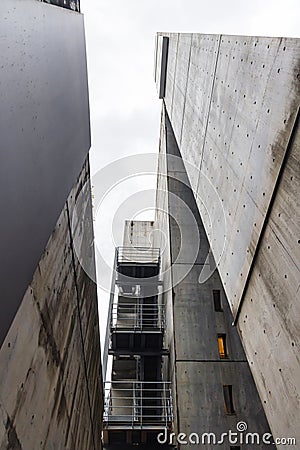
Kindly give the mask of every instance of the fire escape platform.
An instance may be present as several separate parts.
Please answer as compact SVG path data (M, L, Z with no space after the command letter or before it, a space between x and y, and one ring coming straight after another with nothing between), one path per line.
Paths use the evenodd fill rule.
M150 449L158 448L163 450L165 448L171 448L157 443L157 434L163 432L167 437L167 441L169 441L169 437L171 432L171 428L161 427L149 427L129 428L121 426L115 429L113 428L104 428L103 433L103 442L106 447L104 448L111 449L114 444L119 446L115 448L120 449L120 444L122 444L122 450L126 448L126 445L136 445L143 444L143 447L148 444Z
M136 330L132 332L133 331L115 331L111 333L111 343L110 354L113 354L114 352L127 351L135 352L136 351L143 352L148 351L156 352L160 352L163 346L163 331L158 329L157 330L141 331Z

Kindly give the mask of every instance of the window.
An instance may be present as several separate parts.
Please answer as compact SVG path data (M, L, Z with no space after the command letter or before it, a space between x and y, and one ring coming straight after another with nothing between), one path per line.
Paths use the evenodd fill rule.
M232 385L223 385L223 387L224 401L226 414L229 415L235 414L235 412L233 402L232 389Z
M228 356L226 342L226 335L224 334L219 334L217 340L218 338L218 343L219 355L221 359L229 357Z
M52 4L56 6L58 6L75 11L80 12L80 0L40 0L43 2Z
M230 446L230 450L239 450L242 448L239 446Z
M215 311L220 312L222 311L221 298L220 294L220 290L213 290L213 294L214 308Z

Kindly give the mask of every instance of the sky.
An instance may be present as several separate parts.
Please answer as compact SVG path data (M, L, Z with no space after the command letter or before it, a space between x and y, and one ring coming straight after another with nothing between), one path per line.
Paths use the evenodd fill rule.
M117 214L120 209L134 193L144 190L153 191L153 205L154 203L155 177L153 169L149 170L149 174L142 177L132 176L113 185L101 203L97 195L97 184L101 183L104 171L114 173L117 164L113 162L121 158L125 165L129 155L148 153L154 153L158 151L161 104L156 92L153 76L154 52L154 42L156 31L228 34L266 36L280 36L299 37L300 0L209 0L81 0L81 8L85 21L91 119L92 145L90 155L92 178L96 205L94 211L95 245L111 266L115 245L121 245L121 231L116 239L112 232L112 223L117 215L119 228L121 230L123 220L133 218ZM99 282L98 293L101 339L102 345L104 340L108 295ZM135 217L141 219L153 219L153 208L146 212ZM101 279L102 269L98 262L98 280Z

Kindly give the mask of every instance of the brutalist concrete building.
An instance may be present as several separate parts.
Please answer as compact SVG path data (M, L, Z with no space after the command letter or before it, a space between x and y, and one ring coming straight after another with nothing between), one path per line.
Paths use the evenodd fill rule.
M203 283L199 284L199 275L206 265L209 246L181 158L173 156L178 150L169 122L163 117L157 195L157 214L155 222L135 221L126 221L123 246L116 249L115 268L108 326L109 340L108 353L113 358L105 382L105 396L103 429L104 449L111 450L139 448L143 449L206 448L240 449L245 448L275 448L267 421L236 329L232 325L233 318L217 271ZM248 437L238 432L247 430L241 426L249 428ZM270 445L259 439L268 436ZM191 246L196 245L195 261ZM188 230L183 243L184 228ZM194 232L199 233L197 242Z
M299 341L299 223L296 216L299 211L299 39L159 33L156 40L155 75L159 96L163 100L156 200L156 217L154 222L126 221L123 247L117 248L108 327L107 353L111 355L112 365L106 376L104 418L104 440L105 448L220 448L228 449L295 448L299 439L299 391L300 370L297 352Z
M299 205L299 145L299 117L300 39L215 35L158 33L156 42L155 77L160 97L163 101L161 146L182 159L181 167L164 166L158 171L167 175L164 190L184 193L170 178L172 171L190 183L193 208L199 216L210 247L210 254L205 264L210 265L212 257L218 274L209 279L219 283L224 313L227 307L226 296L233 316L234 329L229 328L234 337L238 331L265 413L278 448L287 448L285 438L293 438L300 443L299 424L300 367L298 358L300 309L299 304L299 258L300 254ZM178 368L177 374L187 385L186 396L190 396L191 387L207 374L208 380L213 378L206 365L201 366L202 346L215 325L218 333L228 333L220 321L220 314L217 310L214 317L206 311L199 316L199 327L187 332L185 345L181 343L180 361L190 358L195 361ZM191 397L179 396L179 416L182 403L185 398L185 417L195 417L195 426L201 415L201 399L209 394L211 408L216 408L217 401L215 385L210 392L207 384L206 390L199 389L198 402L193 402ZM190 298L191 308L200 309L201 286L207 297L205 269L199 277L200 286L195 290L186 282L185 291ZM228 367L235 367L233 362L223 366L228 370L224 383L232 386L233 398L238 378ZM188 306L182 308L182 319L177 326L174 318L175 344L188 314ZM230 352L234 359L244 359L237 346ZM181 300L184 291L175 290L175 304ZM240 409L241 405L235 409L243 411L246 423L250 418L249 411ZM172 223L170 221L171 232L170 245L172 258ZM196 367L200 374L196 378ZM237 373L242 376L240 368Z
M0 7L0 48L1 56L0 79L0 112L1 159L0 170L1 196L1 255L0 390L0 449L101 449L102 382L101 376L96 284L82 269L81 258L88 264L90 273L95 273L88 151L90 147L89 107L83 18L79 11L79 2L68 1L2 0Z

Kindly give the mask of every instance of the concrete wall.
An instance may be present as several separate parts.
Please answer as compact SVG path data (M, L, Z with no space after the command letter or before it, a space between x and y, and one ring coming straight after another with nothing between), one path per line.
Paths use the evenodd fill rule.
M236 328L232 327L233 318L217 270L210 279L203 284L199 284L199 274L206 263L209 247L205 232L168 117L163 112L160 143L160 161L158 179L157 205L158 209L156 226L161 227L164 235L169 235L170 249L164 252L162 265L171 264L171 274L173 286L165 295L167 310L167 340L170 350L169 375L173 381L175 404L175 432L194 433L214 432L219 437L230 429L236 432L236 424L242 420L247 423L249 431L262 434L270 431L261 404ZM197 247L197 242L188 243L182 239L193 239L192 229L193 224L189 219L186 208L191 211L199 231L200 246L196 261L191 265L190 243ZM227 415L224 408L223 385L233 385L233 397L235 414ZM217 335L225 333L228 346L228 358L221 360L218 352ZM213 292L215 289L220 290L223 311L215 312L213 302ZM212 448L211 444L204 445L185 445L181 448ZM181 281L174 284L180 272L187 273ZM224 449L229 447L228 442L217 446ZM179 247L185 247L179 259ZM242 448L253 448L253 445L243 445ZM256 448L271 448L263 444ZM184 228L190 231L186 234L182 233ZM161 213L164 207L167 214ZM162 219L168 214L168 219Z
M299 431L295 421L299 410L299 360L298 356L300 311L297 299L299 287L299 223L296 219L299 208L299 75L300 39L190 34L164 34L169 40L166 92L164 100L185 165L197 204L219 271L225 291L240 332L245 350L274 435L279 437L289 435L300 440Z
M225 289L235 314L240 302L261 231L296 119L299 102L299 41L295 39L266 38L181 34L170 34L165 103L183 158L198 168L197 179L189 173L191 183L206 229L210 228L209 219L203 212L204 208L201 201L208 205L205 188L207 175L217 192L223 204L226 220L226 243L220 263L220 272L223 280L227 282ZM217 257L223 251L223 235L211 243L213 252ZM224 212L217 210L210 214L210 220L216 223Z
M144 247L149 248L153 247L153 242L154 222L148 221L132 221L126 220L125 223L124 229L123 246L128 247Z
M299 126L288 151L288 158L282 173L275 198L266 221L265 229L262 235L255 263L245 295L238 322L238 328L243 339L247 356L271 425L278 435L295 437L300 442L299 426L300 390L300 364L298 350L300 343L299 266L299 213L300 153L300 131Z
M78 261L73 244L74 240L80 236L83 242L93 242L93 232L91 210L90 189L85 190L84 207L84 229L79 222L71 225L74 206L83 184L89 180L89 168L87 160L81 173L67 200L36 269L0 351L1 380L0 385L0 449L46 450L69 449L101 449L102 386L100 362L100 350L96 284L86 275ZM90 258L94 265L93 247L89 245L90 251Z
M89 109L84 28L82 14L35 0L0 0L0 52L2 62L0 68L0 133L1 137L0 160L0 206L1 210L0 233L1 237L0 248L3 264L0 274L1 294L0 346L8 330L68 195L80 172L90 146Z

